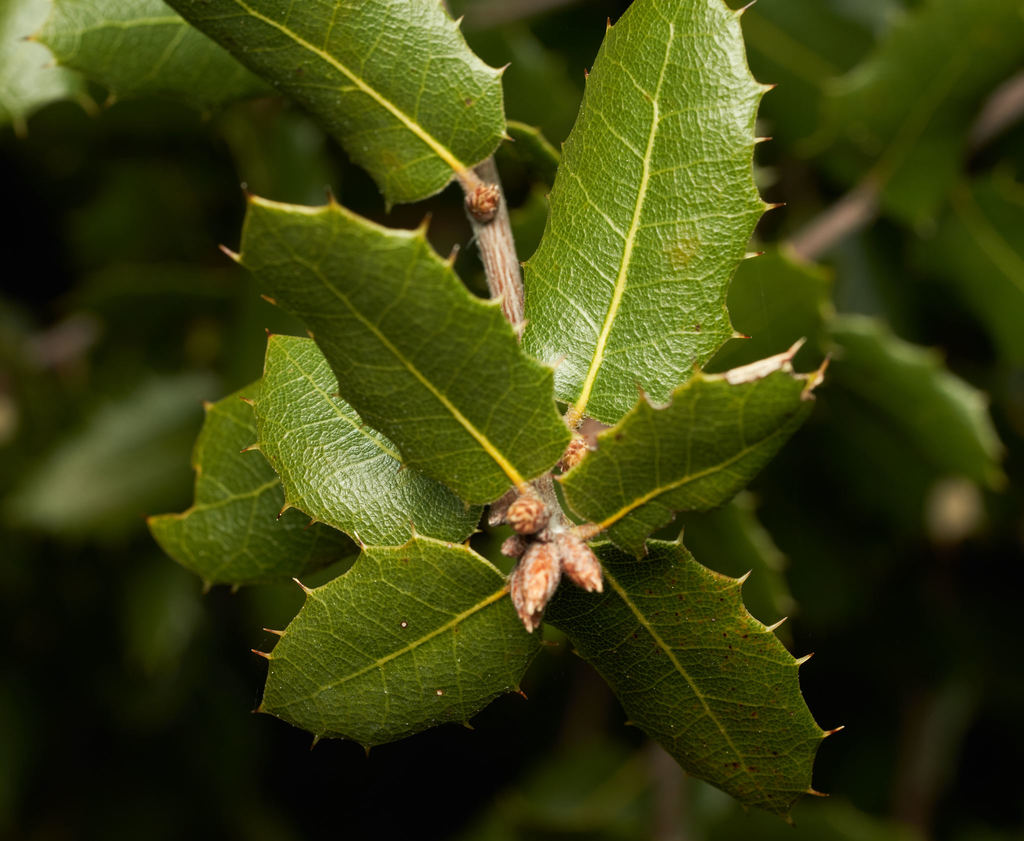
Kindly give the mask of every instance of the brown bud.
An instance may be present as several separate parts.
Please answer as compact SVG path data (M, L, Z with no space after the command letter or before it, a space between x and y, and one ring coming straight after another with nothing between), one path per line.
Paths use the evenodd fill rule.
M527 540L522 536L517 534L511 536L504 541L500 549L501 553L507 557L519 559L527 549Z
M569 532L562 532L555 537L555 550L559 554L563 571L576 585L588 592L602 592L603 588L602 568L596 556L587 544L576 535Z
M516 500L518 496L518 492L516 488L512 488L501 497L490 505L488 520L489 525L494 526L498 526L506 522L506 514L511 503Z
M578 434L574 434L559 463L560 468L564 473L571 469L581 462L590 449L584 437Z
M540 499L526 492L518 497L509 507L506 514L506 520L514 530L521 534L534 534L541 530L548 523L549 513L547 507Z
M488 223L495 217L501 200L501 193L498 185L481 183L470 191L466 197L465 202L466 209L475 220L482 223Z
M510 578L510 594L517 612L527 631L531 632L540 625L545 607L557 588L561 575L561 570L558 557L549 544L544 542L533 542L527 549Z

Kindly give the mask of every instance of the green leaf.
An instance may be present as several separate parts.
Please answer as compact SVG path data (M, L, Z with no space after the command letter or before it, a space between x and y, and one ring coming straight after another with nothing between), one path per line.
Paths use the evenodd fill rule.
M850 172L860 172L873 161L872 177L883 185L883 206L897 217L916 223L931 218L954 184L960 169L970 127L983 99L998 83L1018 70L1024 58L1024 13L1016 0L926 0L899 20L873 54L837 85L829 105L832 127L855 153Z
M924 245L924 261L930 270L948 278L955 287L955 292L985 325L1003 358L1013 366L1024 366L1024 218L1024 185L1000 174L957 187L952 197L950 211L939 227Z
M188 493L189 475L181 455L194 439L201 418L200 401L218 388L210 376L188 373L170 377L158 377L131 384L131 391L124 396L105 398L80 426L59 442L25 473L6 502L7 512L15 522L51 533L77 536L116 537L131 534L141 527L144 515L156 507L171 505Z
M813 405L810 393L821 375L793 375L790 363L795 347L787 353L718 375L697 375L674 392L670 403L659 408L643 397L621 423L597 436L598 447L560 481L568 504L573 511L608 531L609 538L624 550L641 555L646 537L671 521L676 511L708 510L728 501L761 470L809 415Z
M520 122L508 121L508 132L511 141L500 146L499 154L502 158L507 157L517 160L526 166L532 174L548 184L553 184L560 161L560 154L547 140L538 128Z
M423 229L401 231L379 227L335 204L316 209L286 205L251 199L243 232L240 262L253 272L260 287L306 323L337 376L340 395L370 424L396 444L408 465L448 485L470 503L484 503L546 471L559 459L570 437L552 396L552 371L524 356L497 303L476 299L463 287L450 266L431 249Z
M284 0L169 0L169 5L234 54L236 58L314 114L357 163L369 171L389 203L418 201L439 191L456 175L461 175L493 152L505 131L500 71L487 66L469 50L456 24L445 13L440 3L426 0L363 0L357 4L334 0L313 4L298 4Z
M394 445L379 433L365 426L355 411L337 395L338 383L327 361L312 340L278 335L269 337L264 375L255 408L260 450L281 477L287 504L369 545L401 545L416 533L445 540L463 541L475 531L482 510L465 505L452 491L404 465Z
M563 148L563 158L551 196L551 211L541 247L526 265L526 349L539 359L556 365L556 396L572 404L571 418L586 415L613 424L633 406L639 385L656 400L663 400L733 334L725 305L727 284L764 209L753 182L754 119L763 89L747 71L738 17L719 0L635 1L619 22L608 31L589 78L578 120Z
M53 59L46 49L28 39L43 21L50 6L50 0L0 0L0 125L11 124L19 137L27 133L27 119L34 111L51 102L71 97L84 97L84 82L77 74L64 69L52 67Z
M348 738L367 746L390 742L444 722L464 722L499 695L514 690L541 643L525 631L507 597L506 581L497 569L466 546L417 537L402 547L367 547L349 572L310 592L304 605L273 650L261 710L321 736Z
M716 785L743 803L785 816L799 796L810 791L814 755L826 734L816 725L800 693L797 662L768 628L747 613L741 595L742 579L729 578L702 567L679 542L651 541L647 558L639 561L605 543L594 547L604 567L605 587L602 594L587 594L574 587L562 587L547 610L547 619L566 633L582 657L592 663L616 694L631 722L657 741L691 774Z
M831 314L831 275L820 267L799 261L786 251L773 250L755 259L742 261L728 291L728 309L736 327L745 337L730 340L705 367L705 371L722 371L779 353L801 339L808 340L795 359L815 364L821 361L824 342L824 322Z
M252 409L244 402L258 393L258 382L207 406L206 419L192 454L196 475L194 506L181 514L163 514L148 519L152 535L168 555L210 584L242 585L288 578L339 559L351 551L351 543L339 533L322 525L309 526L309 519L296 511L288 511L278 518L285 498L279 481L270 465L257 452L241 452L256 441L256 427Z
M1000 487L1005 480L999 465L1003 449L988 413L987 400L984 395L948 370L937 352L902 341L874 318L863 316L844 316L834 321L830 332L837 346L833 382L883 415L888 426L899 434L905 444L923 455L938 469L946 474L961 475L991 487Z
M186 23L161 0L92 0L86 4L78 0L54 0L53 11L36 38L48 47L62 65L81 71L88 78L103 85L120 98L135 96L159 96L173 98L204 110L237 99L270 93L269 88L218 45Z

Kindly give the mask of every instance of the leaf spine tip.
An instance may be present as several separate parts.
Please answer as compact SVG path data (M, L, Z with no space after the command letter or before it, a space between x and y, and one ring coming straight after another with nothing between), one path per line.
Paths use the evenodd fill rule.
M529 700L527 695L521 687L517 686L518 687L514 687L514 692L525 700Z
M803 792L808 795L822 798L826 798L830 796L829 794L822 792L817 790L812 787L810 787Z
M369 759L372 747L372 745L368 744L364 744L360 746L362 746L366 758Z
M776 202L774 203L766 203L764 210L764 212L769 212L778 209L780 209L786 206L786 202Z
M220 251L235 263L241 264L241 255L233 251L226 246L222 244L218 246Z
M260 446L258 442L257 442L241 449L240 452L243 453L255 451L260 451Z
M829 353L825 358L817 370L808 375L806 384L801 394L801 400L807 400L813 399L813 391L824 381L825 373L831 361L831 356Z
M208 413L212 408L215 405L213 401L203 400L202 403L203 410Z
M283 637L285 633L283 630L278 630L264 627L262 630L268 633L275 635L279 637Z
M750 576L752 574L752 570L748 570L747 572L735 579L736 584L742 586Z
M756 145L768 142L774 139L772 136L756 136L753 141L755 145Z
M752 0L748 3L734 12L735 16L739 18L757 2L757 0Z
M840 725L836 727L828 730L822 731L822 740L836 734L844 730L846 725Z
M254 648L255 649L250 649L252 653L269 661L273 658L270 653L261 651Z
M590 74L588 69L584 67L583 71L585 82L589 79ZM562 145L564 146L564 142Z
M808 661L814 656L814 651L794 660L796 664L799 667L806 663Z
M471 723L467 720L467 721L460 722L464 728L472 731L475 730L475 729Z
M312 589L305 586L297 577L293 577L292 581L293 580L308 597L313 591Z
M770 633L773 633L787 621L789 617L783 617L772 625L766 626L765 630Z
M763 251L757 251L755 252L746 252L743 259L745 260L754 259L758 257L762 256L766 253Z
M213 582L205 578L202 582L202 595L208 594L211 590L213 586Z
M239 400L243 403L251 407L255 405L255 401L251 398L247 397L240 397Z
M759 88L762 94L766 94L778 87L778 83L768 83L766 84L760 84Z

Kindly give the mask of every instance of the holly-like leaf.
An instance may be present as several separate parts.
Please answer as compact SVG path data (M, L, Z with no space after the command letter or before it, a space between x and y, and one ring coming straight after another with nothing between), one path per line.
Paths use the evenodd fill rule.
M50 16L36 38L49 48L62 65L81 71L88 78L103 85L120 98L155 95L176 99L201 109L207 109L237 99L270 93L268 86L252 74L221 47L187 23L161 0L93 0L86 4L78 0L55 0Z
M643 397L621 423L597 436L598 447L560 481L570 509L606 530L610 539L623 549L640 556L647 536L670 522L677 511L708 510L728 501L756 475L806 419L812 408L811 393L821 374L793 375L790 362L797 346L786 353L718 375L698 375L674 391L670 404L658 407Z
M742 579L727 578L700 565L679 542L651 541L647 558L639 561L606 543L594 547L604 567L604 593L591 595L572 587L562 587L547 610L547 619L567 634L577 651L597 669L617 695L630 721L659 742L689 773L719 787L743 803L786 816L797 798L810 791L814 755L826 733L817 726L799 691L798 663L768 628L748 614L741 596Z
M428 243L423 228L411 231L382 228L333 203L317 209L251 199L243 232L240 262L252 271L261 288L307 324L336 375L341 396L369 423L396 444L408 465L448 485L470 503L486 503L547 470L559 459L570 437L552 396L552 371L528 358L520 349L510 325L502 317L498 303L474 298Z
M1006 479L999 466L1003 449L988 413L987 398L979 391L949 371L938 352L902 341L877 319L864 316L844 316L832 322L831 335L838 346L833 379L835 384L880 415L886 427L897 434L902 443L924 456L941 473L963 476L992 487L1000 487Z
M254 405L260 450L281 477L287 504L370 545L402 545L416 533L445 540L462 541L475 531L482 510L466 505L447 488L415 471L404 467L396 447L382 435L364 424L353 408L337 396L338 383L326 359L313 340L277 335L269 337L263 381Z
M53 66L53 58L46 49L28 39L45 19L50 5L49 0L0 0L0 125L11 124L19 137L27 133L27 119L37 109L53 101L74 97L84 97L84 80L76 73Z
M487 66L470 51L459 29L436 0L363 0L357 4L338 0L299 4L286 0L168 0L189 21L231 51L238 60L304 106L337 138L353 160L371 173L389 203L415 201L431 195L494 151L505 130L500 71Z
M465 722L494 698L515 689L539 646L539 640L525 631L507 596L506 580L494 566L466 546L419 537L400 547L367 547L349 572L309 592L305 604L269 655L269 673L260 709L320 736L347 738L368 746L393 741L444 722Z
M832 128L846 143L853 156L846 168L861 174L865 165L872 164L872 178L884 186L883 206L898 217L917 223L930 218L955 184L972 120L982 101L1000 81L1016 72L1024 58L1024 19L1020 3L1003 0L926 0L900 18L873 54L834 87L829 107Z
M155 539L169 556L210 584L241 585L288 578L339 559L352 552L352 543L338 532L323 525L309 525L309 518L294 510L277 517L285 500L280 481L267 461L258 452L241 452L256 441L256 427L251 406L242 401L258 394L257 382L215 403L208 404L206 418L192 455L196 476L194 505L182 514L167 514L150 517L148 523Z
M608 30L588 81L578 120L563 148L563 157L551 196L551 211L541 246L526 266L526 321L523 346L539 359L556 365L556 395L572 404L571 417L589 416L613 424L634 405L638 386L661 402L733 334L725 305L727 284L765 207L755 188L752 172L755 115L763 90L747 71L738 17L719 0L635 0L620 21Z
M956 293L986 326L1004 359L1014 366L1024 366L1024 213L1024 185L998 174L971 184L962 184L952 194L950 209L943 222L923 246L924 260L930 270L949 278Z

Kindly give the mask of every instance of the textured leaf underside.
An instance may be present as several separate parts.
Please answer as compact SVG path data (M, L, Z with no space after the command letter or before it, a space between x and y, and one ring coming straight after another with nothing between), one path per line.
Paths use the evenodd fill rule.
M153 95L173 98L204 109L242 98L269 94L270 89L222 48L186 22L161 0L91 0L87 4L76 0L55 0L52 13L38 36L62 65L76 69L120 97Z
M556 365L556 394L575 407L575 413L614 424L635 404L638 385L659 402L709 359L733 333L725 307L727 286L765 206L753 183L754 120L763 89L747 70L738 18L721 0L636 0L617 24L609 29L590 75L578 120L563 148L563 157L551 195L551 210L541 246L526 266L526 327L523 346L537 358Z
M337 395L337 379L313 340L279 335L269 337L264 376L255 406L260 450L281 477L288 504L368 545L402 545L416 533L445 540L463 541L475 530L482 510L466 505L446 487L404 466L394 444L364 424L355 411Z
M493 699L518 687L520 679L539 647L539 640L525 631L507 596L505 579L497 569L466 546L416 538L403 547L365 549L348 573L308 593L307 600L271 653L266 690L260 709L321 736L348 738L367 746L392 741L444 722L464 722Z
M166 553L210 584L246 584L286 579L339 559L353 551L352 543L339 532L322 525L309 526L309 518L294 510L277 517L285 499L278 477L260 453L240 451L256 441L256 426L251 407L242 401L258 393L257 382L207 407L206 419L193 453L196 481L194 506L180 514L165 514L149 518L151 533Z
M304 106L337 138L354 161L371 173L389 203L418 201L441 190L452 178L493 153L505 130L500 71L487 66L470 51L457 26L435 0L320 0L298 3L287 0L168 0L189 21L231 51L238 60Z
M706 511L728 501L760 471L809 415L813 404L808 398L817 375L793 375L788 353L764 362L767 368L751 378L740 368L721 375L699 375L677 389L668 405L659 408L642 398L628 416L598 437L598 447L561 480L566 501L576 513L606 529L610 539L623 549L641 555L646 537L671 521L676 511Z
M306 323L335 373L341 395L363 419L395 443L408 465L448 485L469 503L484 503L496 499L511 485L519 485L549 469L560 457L570 436L553 399L551 370L526 357L496 303L477 299L465 289L450 266L433 251L422 230L404 231L382 228L334 204L316 209L251 199L243 232L241 262L254 273L259 287Z
M547 619L565 632L581 655L595 666L617 695L631 721L658 741L688 772L723 789L743 803L786 815L797 798L810 791L813 759L825 734L814 721L799 690L798 663L769 629L751 616L742 603L741 582L703 568L681 544L652 540L648 556L641 562L605 543L595 548L606 572L603 594L587 594L574 587L562 587L547 611Z

